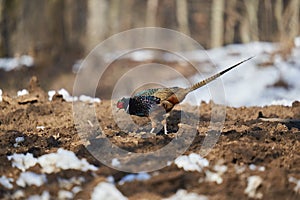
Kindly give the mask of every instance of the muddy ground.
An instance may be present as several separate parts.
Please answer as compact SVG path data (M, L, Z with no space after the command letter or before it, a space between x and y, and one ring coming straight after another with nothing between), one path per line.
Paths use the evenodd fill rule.
M256 175L262 178L262 182L258 187L256 192L262 194L262 199L300 199L300 190L296 188L296 183L289 181L290 177L300 180L300 121L281 121L278 119L300 119L300 102L294 102L292 107L279 106L236 108L227 107L226 119L220 138L210 153L205 157L209 162L208 170L213 171L216 164L228 166L228 170L221 175L223 182L219 184L215 182L202 181L206 176L204 172L189 172L177 167L174 163L155 172L150 172L151 178L144 181L136 181L125 183L120 186L117 182L128 173L116 170L104 165L92 156L86 149L76 131L72 111L72 103L64 101L61 96L56 96L50 102L46 93L33 83L28 89L30 94L19 97L10 97L3 94L3 100L0 104L0 176L4 176L17 180L21 171L13 166L6 156L16 153L31 153L36 157L52 152L56 152L58 148L62 148L73 151L80 158L86 158L88 162L98 167L96 172L67 169L56 173L46 174L47 183L39 187L35 186L19 187L14 180L12 189L8 189L0 185L0 199L12 199L18 190L24 191L23 199L35 194L40 194L44 191L49 191L52 199L56 199L61 186L58 183L59 179L69 179L73 177L84 177L85 182L79 183L82 190L75 194L74 199L88 199L95 186L100 182L105 181L108 176L112 176L115 181L115 185L122 194L130 199L158 199L170 197L180 189L204 195L210 199L250 199L245 192L248 177ZM107 136L112 142L120 147L133 152L142 152L155 150L164 146L176 137L179 121L178 117L179 107L174 110L168 120L168 135L159 134L145 137L140 136L151 129L149 122L146 118L133 117L136 123L146 125L144 129L127 132L119 128L111 115L111 101L105 100L95 104L98 119ZM203 140L209 128L212 103L202 103L199 110L187 105L192 110L184 115L189 117L189 121L183 122L184 132L189 132L192 124L200 118L196 136L185 154L195 153L199 152ZM250 164L265 167L265 170L249 169ZM27 170L38 173L41 171L38 165ZM25 140L17 145L15 138L23 136ZM258 117L275 118L275 121L263 120ZM36 126L44 126L44 129L37 129ZM93 141L97 143L97 136Z

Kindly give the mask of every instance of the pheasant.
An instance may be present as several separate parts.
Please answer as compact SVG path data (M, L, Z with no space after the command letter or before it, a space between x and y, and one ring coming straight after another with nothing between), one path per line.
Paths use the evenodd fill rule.
M243 63L253 58L254 57L250 57L214 75L191 86L186 88L175 87L167 88L155 88L144 90L134 95L133 97L120 99L117 103L117 108L125 110L128 114L143 117L150 117L152 125L151 134L155 130L156 122L154 117L158 115L162 112L169 113L177 103L178 104L183 101L188 94L193 91L205 85L219 77ZM164 133L167 134L166 120L167 116L166 116L162 123L164 127ZM162 107L164 109L158 109Z

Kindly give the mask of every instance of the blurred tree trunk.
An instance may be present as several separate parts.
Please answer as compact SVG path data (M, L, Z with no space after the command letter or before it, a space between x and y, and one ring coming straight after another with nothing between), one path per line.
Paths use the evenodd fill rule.
M226 15L224 41L226 44L235 42L234 41L235 31L235 27L238 22L239 15L236 10L237 9L236 6L237 0L227 0L226 2L226 4L227 2L225 11Z
M244 0L245 8L246 9L244 17L242 20L240 32L241 36L241 39L243 43L247 43L251 41L257 41L259 40L258 31L258 24L257 17L258 10L259 0Z
M299 16L300 4L299 0L290 0L288 4L284 10L283 9L283 2L278 0L277 1L275 7L275 14L278 26L280 38L280 47L279 51L274 53L280 53L283 58L287 59L292 52L292 50L294 46L294 39L299 33Z
M147 3L146 20L145 25L148 27L152 27L156 26L156 21L158 6L158 0L148 0Z
M110 31L109 35L115 34L119 32L119 21L120 5L120 0L110 0L109 3L109 19Z
M283 27L282 19L283 9L283 0L276 0L274 7L274 13L276 22L279 32L280 38L284 30Z
M190 35L189 23L188 16L188 9L187 0L176 0L176 12L177 20L179 27L179 31L187 35Z
M124 1L121 1L121 6L120 15L122 16L120 20L121 23L120 28L122 31L125 30L130 29L132 26L133 15L134 9L133 11L134 0L128 0Z
M7 30L5 19L5 0L0 0L0 35L0 57L7 57L8 55L8 43L7 34L5 34L5 30L6 32Z
M211 29L211 46L212 48L222 46L224 41L223 38L224 25L223 21L224 17L223 18L224 10L224 0L213 0L212 3L212 10Z
M88 12L87 18L86 39L85 52L87 53L103 40L104 40L108 30L107 27L107 22L106 18L108 13L107 12L107 4L106 0L91 0L87 1L87 14Z
M0 46L1 44L0 50L1 56L7 57L9 56L13 56L16 54L15 47L11 44L17 28L18 26L17 19L21 18L20 17L20 10L22 2L17 2L13 0L9 1L10 0L1 0L1 22L0 20L1 26L0 24L1 37Z
M260 7L262 12L259 12L259 29L260 33L259 35L259 39L265 41L272 41L275 31L277 31L274 26L274 23L276 23L273 17L273 7L272 9L273 1L275 0L263 0L265 1L260 1Z
M86 28L87 22L87 7L88 1L86 1L80 0L75 3L74 4L74 0L64 0L64 7L65 7L63 16L64 22L64 26L65 34L67 35L68 45L68 49L70 49L74 50L74 48L77 53L79 47L82 54L83 50L83 45L86 41L83 41L86 31L87 27Z
M298 35L299 31L299 13L300 5L299 0L290 0L283 14L282 23L283 21L283 30L285 30L285 35L289 38L293 39Z

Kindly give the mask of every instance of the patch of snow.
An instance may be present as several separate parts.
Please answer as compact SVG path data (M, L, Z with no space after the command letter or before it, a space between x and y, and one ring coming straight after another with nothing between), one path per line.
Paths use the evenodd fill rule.
M49 192L47 191L42 191L44 192L40 195L33 195L29 197L28 196L28 200L50 200L51 198L49 197L51 197Z
M257 166L253 164L250 164L249 167L249 169L253 171L256 170L261 171L261 172L265 171L265 167L263 166Z
M59 148L57 152L58 153L52 153L43 155L38 158L38 162L41 166L42 167L42 171L46 173L50 173L60 171L60 169L75 169L85 171L91 170L92 171L96 171L98 168L93 165L89 164L86 159L78 159L74 152L66 150Z
M72 192L75 194L76 194L81 191L82 191L82 188L80 186L76 186L72 188Z
M37 174L33 172L22 172L19 177L17 181L16 182L17 185L22 187L34 185L38 186L38 187L45 183L47 181L46 176L45 174Z
M120 166L120 162L117 158L113 158L111 162L111 165L115 167L116 167Z
M17 92L17 96L21 96L29 94L28 90L24 89L22 90Z
M15 142L18 143L25 141L24 137L20 136L22 137L17 137L15 138Z
M210 182L216 182L217 184L221 184L223 182L223 178L222 180L221 174L213 172L212 172L209 170L205 170L205 176L206 174L205 181ZM200 178L199 182L203 182L202 178L201 180Z
M65 190L59 190L58 195L58 199L64 200L65 199L73 199L74 198L74 194L72 192Z
M295 101L293 100L288 100L282 99L280 100L274 100L269 104L272 105L280 105L287 106L291 107L293 102Z
M175 193L177 194L175 194L170 197L162 199L165 200L207 200L210 199L206 196L197 194L198 193L188 193L186 190L180 189Z
M143 181L147 180L151 178L151 174L150 176L149 174L144 172L139 172L141 173L133 174L129 174L123 177L118 183L120 185L122 185L127 182L131 182L136 180L137 181Z
M25 140L25 138L23 137L16 137L15 140L14 147L19 147L19 143L26 141Z
M0 102L2 102L2 93L3 95L2 89L0 89Z
M255 176L251 176L247 178L247 186L245 190L244 189L244 193L248 195L249 198L253 198L260 199L263 197L263 194L259 192L257 192L258 187L262 184L262 178L259 176L253 175Z
M20 199L24 198L25 194L23 190L18 190L16 191L12 194L11 199Z
M107 182L110 183L114 184L115 182L115 180L113 176L108 176L106 179Z
M91 195L91 199L94 200L104 199L109 200L127 200L127 198L115 187L116 186L110 183L102 182L95 187Z
M13 187L14 186L10 183L14 181L13 178L8 178L4 175L3 174L0 178L0 184L6 188L8 189L12 189Z
M18 154L14 153L13 155L7 156L8 160L11 160L12 162L12 166L17 168L24 172L27 169L37 164L37 159L32 156L34 155L30 153L22 154Z
M191 154L187 156L188 155L183 155L176 158L174 162L179 168L182 168L186 171L196 171L201 172L203 168L209 166L209 161L206 159L202 157L198 154L194 153L191 153Z
M78 99L78 97L74 97L69 94L69 92L65 89L63 88L59 90L58 93L59 94L63 96L63 100L64 98L67 102L71 102L79 100Z
M294 40L295 47L300 47L300 37L296 37Z
M225 165L215 165L213 168L216 172L221 174L225 173L228 169L229 168Z
M80 69L80 67L83 61L82 59L76 61L75 62L72 67L72 72L76 74L76 72L77 74Z
M100 103L101 101L100 99L96 97L92 97L85 95L80 95L79 97L75 96L71 96L67 90L63 88L56 92L64 97L63 98L63 99L68 102L73 102L78 101L92 103ZM49 92L48 90L49 101L52 101L54 94L55 96L56 91L52 90L50 90Z
M167 166L171 166L173 162L174 161L167 161Z
M75 186L73 185L81 185L84 181L85 183L85 178L83 177L73 177L69 179L66 179L58 178L59 187L62 188L67 189L65 190L69 190Z
M40 130L44 130L45 128L45 126L37 126L36 129Z
M20 58L20 64L25 66L30 67L34 65L34 61L33 57L26 55L22 55Z
M241 174L246 170L246 166L245 165L239 166L240 165L235 165L234 167L235 169L235 171L237 174Z
M213 168L214 171L217 171L215 172L211 172L210 170L205 170L205 179L200 178L199 181L199 183L203 182L204 180L208 182L217 182L215 183L219 184L223 183L223 178L220 176L222 175L227 171L228 167L225 165L215 165Z
M54 94L55 96L56 91L55 90L52 90L48 91L48 93L49 99L48 97L49 101L52 101Z
M295 188L294 186L294 190L298 195L300 192L300 178L298 181L297 179L293 177L289 177L288 181L289 179L289 182L296 184Z
M93 103L100 103L100 99L99 98L95 98L88 96L84 95L80 95L79 97L79 101Z
M154 50L140 50L138 51L134 51L129 54L128 54L132 60L137 61L142 61L149 60L153 59L155 55L154 56L155 52L152 51Z
M34 158L32 153L27 153L26 155L22 154L14 154L6 157L12 161L12 166L17 168L24 172L27 169L39 163L42 168L42 172L51 173L60 171L61 169L65 170L66 169L75 169L84 171L88 171L89 170L94 171L98 169L98 168L93 165L89 164L86 159L78 159L74 152L66 150L65 150L60 147L56 153L45 154L41 156L38 158Z
M0 58L0 69L2 69L6 71L10 71L14 69L18 68L22 66L31 67L34 65L34 60L31 56L25 55L23 55L19 57L9 58Z

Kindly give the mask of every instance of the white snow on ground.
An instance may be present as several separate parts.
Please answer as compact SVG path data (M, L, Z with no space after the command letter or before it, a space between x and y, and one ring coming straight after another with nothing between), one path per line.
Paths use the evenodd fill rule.
M11 199L24 199L25 194L23 190L18 190L16 191L12 194Z
M107 182L110 183L114 184L115 182L115 180L113 176L108 176L106 179Z
M13 187L14 186L10 183L13 182L13 178L8 178L4 175L3 174L0 178L0 184L4 187L8 189L12 189Z
M45 174L37 174L33 172L22 172L19 177L17 181L16 182L17 185L23 187L34 185L38 186L38 187L45 183L47 181L46 176Z
M39 130L44 130L45 128L45 126L37 126L36 129Z
M86 171L90 170L93 171L97 170L97 167L88 163L86 159L78 159L74 152L66 150L59 148L57 152L58 153L52 153L43 155L38 158L38 162L41 166L42 168L42 172L49 173L60 171L62 168L63 170L70 169L75 169L79 170Z
M79 101L93 103L100 103L100 99L99 98L95 98L88 96L84 95L80 95L79 97Z
M194 153L192 153L187 156L188 155L183 155L176 158L174 162L179 168L183 168L186 171L196 171L201 172L203 168L208 166L209 165L209 161L206 159L202 157L198 154Z
M41 156L38 158L34 158L32 154L31 153L23 154L16 154L16 153L10 156L8 156L8 160L12 160L12 166L17 168L24 172L27 169L39 163L42 168L42 172L48 173L57 172L61 170L62 168L63 170L70 169L75 169L79 170L86 171L90 170L93 171L97 170L97 167L88 163L86 159L80 159L76 156L74 152L66 150L59 148L57 152L55 153L45 154Z
M24 89L22 90L21 90L17 92L17 96L21 96L29 94L28 90Z
M40 195L33 195L29 197L28 196L28 200L50 200L51 198L50 197L50 193L47 191L42 191L44 192Z
M71 102L79 100L78 99L78 97L74 97L70 95L68 91L62 88L62 90L61 88L58 92L58 94L62 95L64 99L68 102Z
M73 199L74 198L74 194L72 192L65 190L59 190L58 195L58 199Z
M31 56L25 55L21 55L23 56L12 58L0 58L0 69L2 69L6 71L8 71L24 66L28 67L32 67L34 64L34 60Z
M241 174L246 170L246 166L244 165L240 166L238 165L234 165L234 167L236 174Z
M120 160L119 162L118 158L113 158L111 162L111 165L114 167L119 167L120 165Z
M78 100L82 102L95 103L99 103L102 101L98 98L94 98L89 96L83 95L78 96L80 97L75 96L71 96L67 90L63 88L56 92L64 97L62 98L68 102L71 102L78 101ZM48 90L49 101L52 101L53 96L55 95L56 91L52 90L50 90L49 92Z
M59 178L58 177L59 187L64 189L69 190L72 188L74 188L75 185L81 185L84 181L85 183L85 178L83 177L73 177L69 179L65 179ZM78 187L77 189L79 189Z
M52 101L52 99L56 92L55 90L52 90L48 91L48 96L49 96L48 100L51 101Z
M83 62L83 60L81 59L76 61L75 62L72 67L72 72L76 74L76 72L77 74L79 70L81 65Z
M200 195L196 193L188 193L186 190L180 189L176 192L177 193L173 195L170 197L162 199L165 200L208 200L208 197L204 196L205 195Z
M299 180L293 177L289 177L288 181L289 179L289 182L296 184L295 188L294 186L294 191L299 194L300 194L300 178Z
M18 154L14 153L13 155L7 156L8 160L11 160L12 162L12 166L17 168L24 172L27 169L37 164L37 159L32 156L34 155L30 153L22 154Z
M91 199L94 200L104 199L109 200L127 200L127 198L115 187L116 186L110 183L102 182L95 187L91 195Z
M297 36L294 40L295 47L300 47L300 35L298 38Z
M205 179L201 178L199 179L199 183L203 182L204 181L210 182L214 182L218 184L222 184L223 182L223 178L220 176L222 175L227 171L228 167L225 165L216 165L212 168L217 172L213 172L207 169L205 171Z
M13 167L20 169L22 171L19 176L15 183L20 187L24 187L34 185L38 187L46 183L47 181L45 173L55 173L61 170L74 169L84 171L84 172L89 170L94 171L99 169L93 165L89 164L85 159L79 159L73 152L59 148L56 153L45 154L35 159L31 153L23 154L14 154L7 157L11 162ZM84 177L73 177L69 179L58 179L60 190L58 194L58 199L72 199L74 195L82 190L81 186L85 179ZM7 178L5 175L0 178L0 185L2 185L8 189L12 189L14 181L12 178ZM42 174L38 174L30 171L25 171L28 169L36 165L36 164L40 164ZM50 199L50 196L45 193L40 195L36 195L29 197L32 199Z
M261 199L263 196L263 194L259 192L257 192L258 187L262 184L263 181L261 177L259 176L254 175L247 178L247 187L244 191L244 193L248 195L249 198Z
M257 166L253 164L250 164L249 167L249 169L253 171L257 170L262 172L265 171L265 167L263 166Z
M25 141L25 138L23 137L16 137L15 140L14 147L19 147L19 143L21 143Z
M133 174L129 174L123 177L118 183L120 185L122 185L127 182L131 182L136 180L137 181L143 181L147 180L151 178L151 174L150 176L149 174L144 172L139 172L141 173Z

